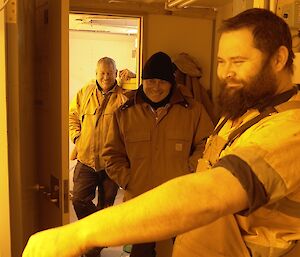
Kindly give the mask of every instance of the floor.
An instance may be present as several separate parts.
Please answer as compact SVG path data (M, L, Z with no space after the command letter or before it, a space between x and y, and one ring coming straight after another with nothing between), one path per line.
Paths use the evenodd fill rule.
M112 247L106 248L101 251L101 257L129 257L129 253L124 252L123 250L123 246L118 246L120 247ZM73 170L75 166L75 161L73 164L71 161L70 165L70 169L69 178L70 183L69 188L70 186L70 192L72 192L73 184L72 179L73 181ZM77 220L77 218L71 201L69 201L70 218L70 222L73 222ZM123 194L124 194L122 189L119 189L118 193L116 197L114 205L121 203L123 199Z

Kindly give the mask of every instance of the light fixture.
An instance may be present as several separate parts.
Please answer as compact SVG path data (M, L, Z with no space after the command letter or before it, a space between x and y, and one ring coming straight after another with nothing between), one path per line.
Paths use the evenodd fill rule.
M195 0L175 0L171 1L173 0L169 0L166 2L166 6L169 8L177 7L178 8L182 8L193 2L197 1Z

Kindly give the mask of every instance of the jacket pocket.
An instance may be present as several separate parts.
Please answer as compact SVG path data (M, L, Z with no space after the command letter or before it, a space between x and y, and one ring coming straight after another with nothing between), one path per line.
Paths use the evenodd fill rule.
M167 153L177 156L182 156L188 158L189 155L191 150L191 140L187 137L182 136L169 135L168 137L167 135L166 149Z
M91 117L89 116L94 116L96 114L97 108L96 106L90 106L88 105L85 109L81 115L81 123L83 124L86 118Z
M149 157L150 153L150 133L148 132L130 132L125 134L125 141L127 152L129 159L137 159Z
M172 135L168 135L165 147L166 155L168 160L171 160L171 162L166 163L167 167L167 170L173 170L173 177L185 174L189 171L189 157L191 153L191 139L188 138L183 135L174 135L170 134Z
M77 150L82 149L82 147L86 148L86 146L90 143L93 132L95 128L96 116L97 107L93 106L87 106L80 118L81 118L81 128L80 135L76 141L75 144L77 148Z

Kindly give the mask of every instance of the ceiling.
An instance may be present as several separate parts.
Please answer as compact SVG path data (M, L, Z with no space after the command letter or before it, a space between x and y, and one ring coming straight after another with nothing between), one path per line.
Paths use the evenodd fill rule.
M225 5L232 2L234 0L70 0L70 6L74 5L77 6L88 3L92 6L108 6L106 5L114 6L118 5L121 6L125 6L129 7L134 4L137 7L145 7L147 6L151 8L162 8L167 7L169 11L170 8L177 9L199 7L201 8L206 7L210 7L217 8Z
M194 0L196 1L191 1L192 3L191 5L197 6L215 7L219 7L224 5L230 2L232 2L232 0ZM148 3L148 4L157 3L173 2L174 0L141 0L138 2ZM137 2L136 0L111 0L116 2L118 1L121 2Z
M98 1L92 0L95 4L97 3L98 7L111 8L118 8L122 7L124 9L129 8L133 9L138 8L145 10L149 10L154 13L157 12L164 13L183 14L188 16L195 15L200 15L201 17L214 18L218 8L232 2L232 0L96 0ZM112 33L132 35L136 34L138 29L138 20L133 18L121 18L109 16L72 13L69 17L69 28L72 30L97 31L97 32ZM77 1L75 0L71 2ZM92 1L85 1L88 2Z
M106 33L120 34L133 35L137 34L139 21L138 18L123 18L111 16L98 15L86 14L69 14L69 29L79 31L90 31Z

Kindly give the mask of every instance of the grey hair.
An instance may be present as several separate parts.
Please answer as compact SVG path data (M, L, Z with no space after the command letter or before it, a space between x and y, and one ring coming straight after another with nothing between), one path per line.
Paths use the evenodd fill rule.
M102 57L102 58L98 60L97 65L97 69L98 67L101 63L111 64L114 68L116 70L117 70L115 61L111 58L109 57Z

